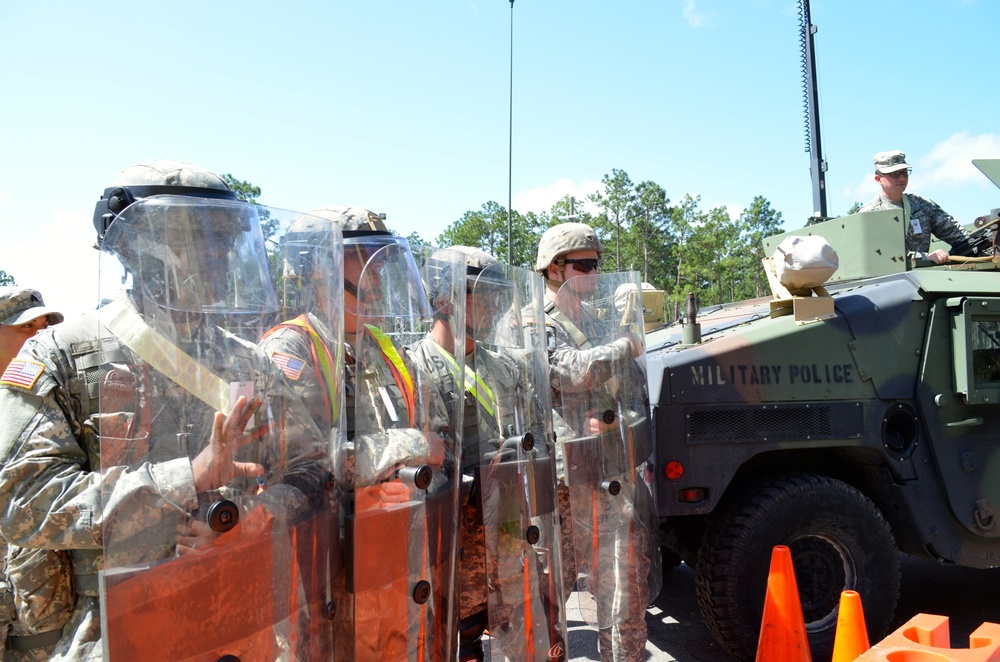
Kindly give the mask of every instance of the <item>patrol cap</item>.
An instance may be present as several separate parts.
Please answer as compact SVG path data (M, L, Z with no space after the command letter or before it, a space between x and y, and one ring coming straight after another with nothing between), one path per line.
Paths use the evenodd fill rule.
M603 252L603 248L594 230L588 224L572 222L564 222L548 228L543 234L540 240L537 256L535 270L544 273L557 257L573 251L586 250L595 250L599 256Z
M25 289L13 286L0 287L0 324L7 326L14 326L24 324L44 316L49 317L49 322L53 324L62 322L65 318L62 314L46 307L39 291L32 289Z
M877 173L887 174L906 169L911 169L910 165L906 163L906 157L903 151L896 150L892 150L878 153L874 155L873 160Z

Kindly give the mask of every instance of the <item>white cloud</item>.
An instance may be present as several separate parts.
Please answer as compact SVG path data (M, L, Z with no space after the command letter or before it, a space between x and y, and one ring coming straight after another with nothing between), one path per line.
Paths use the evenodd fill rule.
M682 5L683 5L682 12L686 21L691 28L698 28L708 24L715 15L715 13L704 14L700 12L696 6L695 0L683 0Z
M933 189L936 194L959 191L969 186L991 193L993 184L972 163L972 159L1000 158L1000 135L985 133L974 137L966 132L958 132L933 146L927 155L915 159L913 154L908 155L908 162L915 167L907 191L919 193L926 189ZM843 199L865 203L880 192L872 171L867 171L859 180L842 188Z
M91 247L96 237L89 213L82 214L78 211L52 210L46 223L35 226L5 243L4 269L17 280L18 285L40 289L47 305L70 317L95 308L97 300L98 280L98 252Z
M514 197L512 205L514 209L522 213L530 211L537 213L550 212L552 206L557 202L567 196L573 196L576 200L577 208L595 214L599 211L593 204L586 200L589 195L603 189L603 183L595 180L583 180L578 183L565 177L548 186L538 187L520 192Z
M878 184L874 179L874 171L868 172L854 184L846 186L842 189L842 195L844 199L853 202L867 203L871 199L878 194L879 190Z
M940 185L947 188L957 188L969 184L974 184L981 187L993 186L971 162L973 159L1000 158L1000 135L985 133L974 137L963 131L954 134L942 142L935 145L927 156L923 157L914 165L919 168L920 180L930 185Z

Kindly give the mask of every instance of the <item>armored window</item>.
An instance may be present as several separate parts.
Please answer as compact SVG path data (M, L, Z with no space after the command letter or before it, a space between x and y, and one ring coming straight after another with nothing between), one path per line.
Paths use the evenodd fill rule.
M947 301L953 316L952 326L955 380L956 390L968 404L1000 403L1000 299L978 298L959 298Z

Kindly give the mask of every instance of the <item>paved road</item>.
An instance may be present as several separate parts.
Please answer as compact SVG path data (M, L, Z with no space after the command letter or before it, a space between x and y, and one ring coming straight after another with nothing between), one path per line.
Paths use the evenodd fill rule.
M968 648L968 634L985 621L1000 623L1000 569L983 571L964 568L952 568L901 556L902 584L900 600L897 608L894 629L917 613L942 614L950 618L952 648ZM647 645L647 660L687 662L731 662L701 620L694 594L694 572L684 564L665 577L663 591L648 611L649 639ZM585 625L572 609L567 609L570 660L581 662L599 660L596 633Z

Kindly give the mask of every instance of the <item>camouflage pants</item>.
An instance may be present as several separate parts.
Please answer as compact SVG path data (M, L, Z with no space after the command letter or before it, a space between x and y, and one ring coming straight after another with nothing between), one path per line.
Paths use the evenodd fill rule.
M550 649L562 639L561 628L555 627L561 616L561 599L554 601L549 597L554 589L548 573L560 571L549 566L549 554L544 547L527 543L520 530L521 522L501 522L497 504L487 505L481 521L476 505L468 503L471 483L463 483L460 536L461 543L457 579L460 618L465 618L487 610L491 659L526 660L547 659ZM490 504L489 488L484 486L483 501ZM551 529L552 516L549 512L547 529Z
M631 500L636 497L628 485L622 485L624 498L612 499L600 492L596 496L578 493L579 488L569 488L560 477L557 492L562 532L563 574L567 593L575 586L588 619L599 624L599 648L602 662L643 660L647 634L645 616L649 601L650 537L647 527L637 516ZM570 509L571 502L587 511L575 513Z

